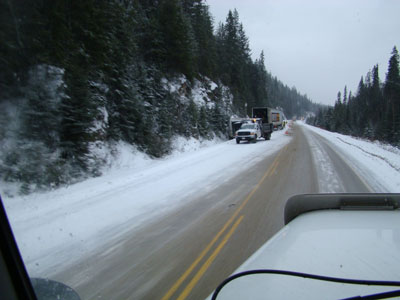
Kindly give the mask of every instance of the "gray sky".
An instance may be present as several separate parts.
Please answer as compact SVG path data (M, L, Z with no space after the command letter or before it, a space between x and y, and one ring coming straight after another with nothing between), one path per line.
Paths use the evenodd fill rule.
M345 85L355 94L359 81L375 64L379 64L381 81L385 80L390 55L394 44L400 51L400 0L263 0L205 0L210 7L210 11L215 20L214 25L216 29L218 23L225 20L229 10L236 8L249 40L253 59L259 58L260 51L264 50L267 70L290 87L295 86L300 93L306 94L315 102L327 104L334 104L338 90L343 91Z

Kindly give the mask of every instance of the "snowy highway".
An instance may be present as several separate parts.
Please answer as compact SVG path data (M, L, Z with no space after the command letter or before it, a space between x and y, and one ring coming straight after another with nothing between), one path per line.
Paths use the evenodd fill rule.
M290 140L274 151L263 156L256 152L257 163L250 165L251 156L246 156L230 164L222 174L226 174L232 168L244 168L239 174L223 182L216 180L219 184L208 188L206 193L196 191L192 193L190 202L183 204L155 221L132 231L130 235L120 236L105 247L104 251L60 274L56 278L69 283L77 289L84 299L181 299L202 299L212 292L216 285L232 272L248 257L283 226L283 211L286 200L293 195L303 193L330 192L367 192L371 189L352 170L331 147L328 141L303 128L296 125L292 137L284 136L283 132L275 133L275 139ZM272 143L261 141L256 145L240 144L235 147L264 147L267 151ZM207 155L203 162L212 157Z
M159 161L143 161L137 169L124 168L70 187L45 194L36 194L5 202L26 265L31 276L47 277L69 284L85 299L202 299L208 296L216 286L267 240L283 226L283 209L288 198L295 194L333 192L395 192L399 190L400 182L399 176L400 154L392 149L384 149L379 145L327 132L298 123L288 135L285 130L273 133L271 141L260 140L257 144L245 143L238 145L232 140ZM379 177L380 172L387 177Z

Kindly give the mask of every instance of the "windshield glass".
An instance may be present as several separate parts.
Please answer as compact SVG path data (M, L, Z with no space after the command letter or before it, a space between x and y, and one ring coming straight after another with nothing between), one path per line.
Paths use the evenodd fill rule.
M60 282L75 289L82 299L204 299L227 277L284 227L285 205L289 198L297 194L395 193L400 191L400 87L399 56L400 1L357 0L353 1L254 1L187 0L61 1L43 0L23 1L7 0L0 3L0 193L26 268L31 277ZM344 263L323 269L323 259L315 254L302 271L336 277L363 277L361 265L351 269ZM352 255L377 270L378 277L385 273L372 255L354 245ZM318 244L311 235L306 245L319 245L317 254L335 246L334 239ZM384 230L375 235L376 243L391 240ZM321 228L322 220L309 226ZM400 273L384 280L398 280Z
M256 128L256 124L244 124L239 128L242 129L254 129Z

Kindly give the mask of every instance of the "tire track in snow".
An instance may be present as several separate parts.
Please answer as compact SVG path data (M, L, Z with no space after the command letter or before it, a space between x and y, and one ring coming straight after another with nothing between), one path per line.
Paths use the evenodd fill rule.
M318 178L318 185L320 193L332 193L345 192L343 184L338 175L329 156L320 142L320 141L307 130L304 132L310 147L315 164L316 169Z

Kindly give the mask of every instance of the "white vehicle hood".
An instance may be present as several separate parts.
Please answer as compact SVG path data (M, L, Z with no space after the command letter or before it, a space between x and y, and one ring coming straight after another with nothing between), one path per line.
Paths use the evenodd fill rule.
M245 262L235 273L255 269L275 269L315 274L319 275L354 279L400 281L400 211L355 211L322 210L302 214L287 225ZM376 287L342 284L279 275L261 274L247 276L236 279L226 285L221 291L217 298L218 300L227 299L336 299L373 294L385 291L400 289L395 287Z

